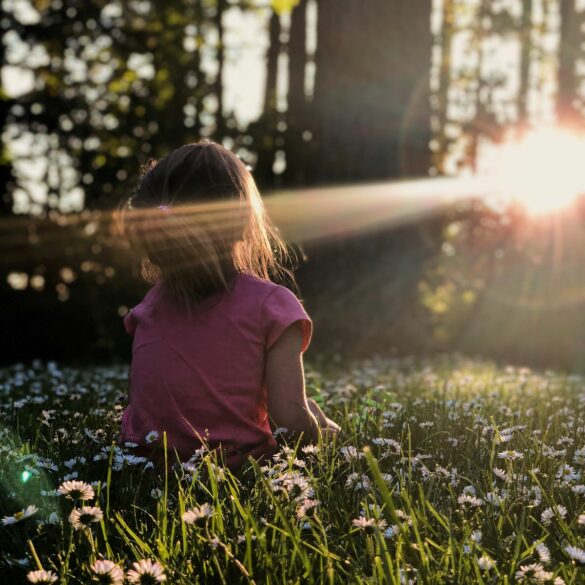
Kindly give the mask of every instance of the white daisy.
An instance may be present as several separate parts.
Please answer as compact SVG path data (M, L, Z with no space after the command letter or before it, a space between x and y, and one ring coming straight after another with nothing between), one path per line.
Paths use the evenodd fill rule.
M384 530L387 526L387 522L382 519L360 517L352 520L352 525L361 530L367 531L368 532L373 531L376 529Z
M367 475L354 472L347 477L346 483L346 487L350 487L356 490L361 489L368 490L370 486L370 481Z
M477 530L473 532L472 533L470 537L472 541L478 544L481 543L482 539L483 536L481 531Z
M57 491L60 494L71 500L91 500L96 496L92 486L82 481L77 481L66 481L60 485Z
M18 523L27 519L34 515L38 510L37 506L32 505L28 505L25 509L20 511L16 513L12 516L5 516L2 520L2 524L5 526Z
M100 522L103 518L103 512L99 507L83 506L83 507L72 510L69 519L74 529L79 530L89 528L92 523Z
M553 519L557 515L562 519L566 518L567 510L563 505L558 505L551 508L548 508L542 512L541 516L541 520L545 525L549 525Z
M482 555L482 556L477 559L478 567L479 567L481 571L489 571L495 568L495 563L490 557L485 554Z
M51 584L55 583L58 579L57 575L51 571L39 570L35 570L37 571L32 571L27 574L27 578L29 582L33 583L42 584Z
M159 434L157 431L153 430L149 432L145 435L145 440L147 444L151 444L159 439Z
M523 453L513 450L509 450L498 453L498 458L503 459L510 461L513 461L517 459L523 459L524 457Z
M567 554L574 560L582 564L585 564L585 550L571 545L567 545L564 549Z
M186 511L182 516L183 521L187 524L194 524L205 523L208 519L212 517L214 513L214 508L207 503L205 503L200 506Z
M514 576L518 582L543 583L549 580L553 577L553 573L545 571L542 565L538 563L535 563L521 566Z
M540 563L547 564L551 562L551 556L549 548L543 543L541 543L536 546L536 550L539 557Z
M122 585L124 581L124 573L123 569L113 562L109 560L98 560L91 565L91 569L95 574L99 583L106 585Z
M151 559L144 559L133 563L134 570L127 571L127 580L131 583L144 584L160 583L166 581L167 577L164 573L163 567L156 561L152 561Z
M469 508L480 507L483 503L483 499L472 496L465 494L463 494L458 497L457 501L461 507L465 508Z
M313 516L319 503L319 501L312 499L305 499L297 509L297 518L300 519L307 517Z
M579 480L582 475L571 466L566 464L557 471L556 478L561 480L566 483Z
M360 459L364 457L364 453L360 451L354 446L346 446L339 449L346 461L351 462Z

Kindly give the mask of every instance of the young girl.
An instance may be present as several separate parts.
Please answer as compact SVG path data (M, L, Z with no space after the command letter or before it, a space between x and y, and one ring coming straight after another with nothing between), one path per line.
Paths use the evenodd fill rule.
M180 147L158 162L150 162L120 218L122 229L142 259L142 276L153 285L141 303L124 316L124 326L133 339L133 353L130 374L129 402L122 419L121 440L138 443L140 452L150 451L153 438L166 434L168 451L186 461L202 445L219 450L229 468L237 468L251 456L258 459L277 452L270 424L287 429L288 437L308 443L317 441L321 430L335 434L339 429L305 394L302 353L309 347L313 323L292 291L270 281L269 275L291 274L282 264L287 258L286 248L266 214L252 175L238 157L220 145L206 140Z

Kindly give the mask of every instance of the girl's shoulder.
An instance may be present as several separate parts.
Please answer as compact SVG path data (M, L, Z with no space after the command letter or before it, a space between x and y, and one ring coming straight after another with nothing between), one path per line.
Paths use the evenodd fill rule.
M241 288L246 292L253 295L257 300L265 301L269 296L280 295L296 297L292 291L286 287L271 281L246 273L240 273L239 278Z

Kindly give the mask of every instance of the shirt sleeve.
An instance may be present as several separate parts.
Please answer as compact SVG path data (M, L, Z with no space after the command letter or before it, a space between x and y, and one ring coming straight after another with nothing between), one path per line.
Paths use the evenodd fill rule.
M129 335L133 336L135 332L136 328L136 321L132 313L131 309L123 318L123 324L126 331Z
M289 326L298 321L302 323L303 338L301 352L305 352L309 345L312 335L313 323L302 305L295 295L288 289L282 286L279 286L270 293L264 302L262 309L262 314L266 343L266 350L270 349L280 336Z

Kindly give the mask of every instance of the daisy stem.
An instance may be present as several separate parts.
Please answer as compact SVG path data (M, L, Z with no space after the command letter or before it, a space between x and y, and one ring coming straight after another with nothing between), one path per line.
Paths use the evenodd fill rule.
M40 560L38 556L32 540L28 539L27 542L32 555L35 562L39 570L43 570L43 567Z

